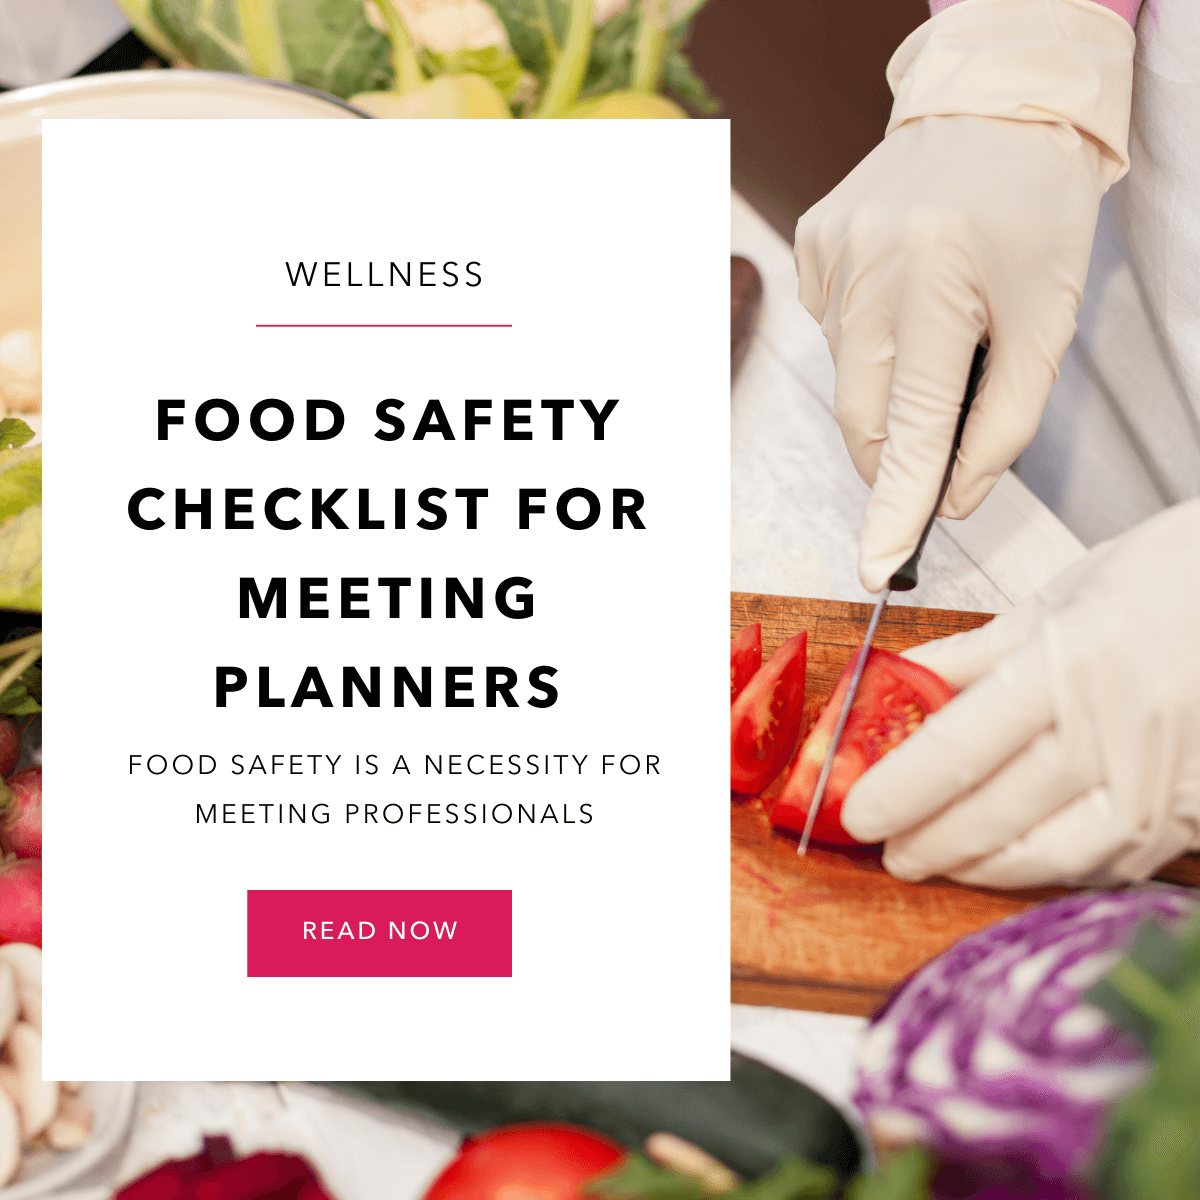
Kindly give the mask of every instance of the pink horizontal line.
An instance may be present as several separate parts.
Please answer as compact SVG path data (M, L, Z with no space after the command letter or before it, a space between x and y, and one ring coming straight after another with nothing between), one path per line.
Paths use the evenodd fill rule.
M512 324L256 324L255 328L512 328Z

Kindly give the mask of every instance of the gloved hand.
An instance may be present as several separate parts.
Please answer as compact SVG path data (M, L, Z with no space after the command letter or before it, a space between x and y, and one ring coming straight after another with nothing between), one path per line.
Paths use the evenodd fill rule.
M904 653L965 691L927 719L915 733L868 771L848 793L841 816L847 830L862 841L886 841L884 864L891 873L913 881L937 874L980 886L1017 887L1062 883L1108 884L1146 879L1168 860L1200 845L1200 508L1200 498L1164 511L1133 530L1092 550L1030 599L978 629L927 644Z
M968 421L942 514L959 519L970 514L1032 438L1074 328L1102 194L1126 169L1134 35L1126 21L1090 0L966 0L925 23L900 46L887 71L896 101L884 140L833 191L799 219L795 247L801 302L821 324L837 366L835 412L858 474L873 488L861 534L860 577L868 591L878 591L915 548L944 474L974 349L985 336L990 340L988 367Z

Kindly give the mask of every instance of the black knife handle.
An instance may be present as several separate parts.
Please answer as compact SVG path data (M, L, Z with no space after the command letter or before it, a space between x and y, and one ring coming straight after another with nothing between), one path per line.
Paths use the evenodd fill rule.
M935 505L913 554L893 575L887 586L894 591L909 591L917 586L917 565L935 519L947 492L968 414L974 400L983 372L987 350L980 344L975 351L948 461Z

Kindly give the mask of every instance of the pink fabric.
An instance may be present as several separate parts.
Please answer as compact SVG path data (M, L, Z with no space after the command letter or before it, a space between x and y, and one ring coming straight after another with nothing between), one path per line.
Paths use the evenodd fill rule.
M1142 0L1094 0L1125 19L1131 26L1135 24ZM960 2L960 0L930 0L931 15L936 15L953 4Z

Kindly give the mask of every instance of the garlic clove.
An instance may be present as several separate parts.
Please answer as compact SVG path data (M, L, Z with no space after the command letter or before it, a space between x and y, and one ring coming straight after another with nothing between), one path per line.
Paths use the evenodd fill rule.
M7 1042L8 1050L19 1077L19 1103L23 1140L30 1141L42 1133L56 1114L59 1104L59 1089L57 1081L44 1081L41 1077L41 1035L30 1024L18 1021L14 1027Z
M84 1145L90 1138L94 1121L94 1115L89 1105L77 1096L65 1095L60 1106L58 1113L46 1128L46 1140L53 1150L64 1151L77 1149Z

